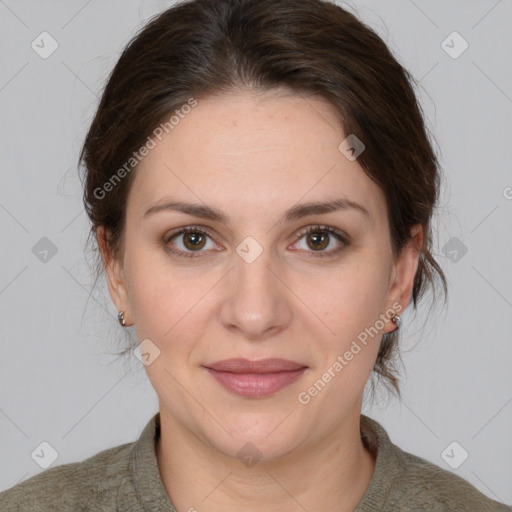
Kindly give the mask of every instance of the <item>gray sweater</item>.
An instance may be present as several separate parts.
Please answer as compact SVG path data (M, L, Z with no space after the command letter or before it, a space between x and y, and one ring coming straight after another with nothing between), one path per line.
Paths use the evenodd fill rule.
M161 480L156 457L155 444L160 432L160 416L157 412L147 424L138 440L102 451L80 462L65 464L48 469L0 493L0 512L28 511L33 512L102 512L115 511L176 512ZM441 512L459 511L476 512L511 512L512 507L491 500L464 479L421 458L402 450L391 442L387 433L379 423L365 415L361 415L361 433L364 444L377 456L375 469L370 485L354 512L377 512L418 511Z

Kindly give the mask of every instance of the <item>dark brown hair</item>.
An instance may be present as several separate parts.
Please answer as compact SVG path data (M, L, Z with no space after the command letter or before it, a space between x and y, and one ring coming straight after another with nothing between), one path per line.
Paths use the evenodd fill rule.
M136 170L122 173L123 178L112 181L116 174L146 142L158 125L193 98L198 100L213 95L228 94L236 87L248 87L258 90L286 87L298 94L317 95L329 101L337 111L345 134L353 134L365 144L365 151L357 158L364 171L382 188L387 201L392 244L396 257L410 239L410 228L419 223L424 227L424 241L414 282L412 300L414 308L429 285L434 292L439 281L447 295L445 275L431 253L431 218L438 199L440 180L439 168L413 88L414 79L398 62L380 37L352 14L331 2L319 0L193 0L177 4L152 19L127 45L109 77L82 149L79 162L85 165L84 188L84 204L92 225L90 236L101 226L105 228L105 241L112 255L122 258L125 215L128 194ZM393 367L393 358L398 341L398 333L385 333L373 371L400 395L398 379ZM97 275L101 275L102 263L98 252Z

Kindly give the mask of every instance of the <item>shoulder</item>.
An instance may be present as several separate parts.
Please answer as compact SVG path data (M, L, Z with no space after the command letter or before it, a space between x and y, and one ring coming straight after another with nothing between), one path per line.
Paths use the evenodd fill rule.
M42 472L0 493L0 510L12 512L30 510L36 512L44 512L56 510L56 503L59 511L102 510L99 506L95 508L94 503L101 503L102 507L109 503L115 504L116 494L121 486L130 478L129 464L131 447L135 443L127 443L100 452L80 462L75 462L53 467Z
M384 427L375 420L363 415L361 423L361 434L365 446L376 455L376 466L370 485L358 511L374 510L373 505L378 502L380 512L408 511L451 512L512 512L512 507L491 499L463 478L421 457L403 450L392 442Z
M396 496L403 503L407 503L412 507L408 510L426 510L438 512L460 512L464 511L471 512L477 511L482 512L512 512L511 507L490 498L481 492L466 480L459 476L432 463L418 456L404 451L396 447L400 454L405 470L401 479L397 484Z

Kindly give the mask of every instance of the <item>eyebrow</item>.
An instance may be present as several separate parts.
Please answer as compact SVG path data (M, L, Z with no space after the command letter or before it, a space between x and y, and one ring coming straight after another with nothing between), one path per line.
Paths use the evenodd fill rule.
M312 215L325 214L341 210L352 210L362 214L370 219L371 217L369 211L359 203L346 199L338 199L325 202L310 202L298 205L291 208L284 213L280 222L288 222L296 220ZM155 203L144 213L144 218L162 211L177 211L197 217L227 224L229 220L227 216L218 209L202 204L191 203L171 200L163 202L159 201Z

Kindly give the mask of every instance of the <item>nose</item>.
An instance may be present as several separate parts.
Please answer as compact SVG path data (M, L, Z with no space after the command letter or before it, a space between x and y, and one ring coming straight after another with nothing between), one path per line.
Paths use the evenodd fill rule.
M292 318L291 297L292 293L286 285L286 277L283 269L277 262L273 261L269 250L264 250L253 260L249 252L256 249L249 244L249 251L243 251L248 247L241 244L240 251L234 255L234 267L229 273L225 291L225 298L222 304L220 316L223 326L233 332L238 331L237 336L254 341L267 339L286 329Z

